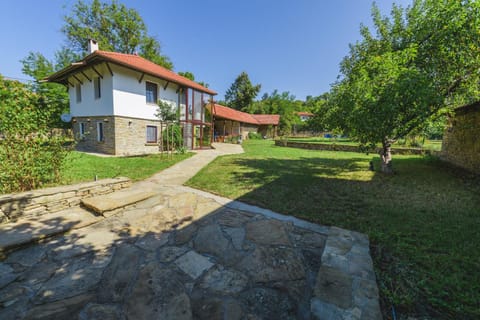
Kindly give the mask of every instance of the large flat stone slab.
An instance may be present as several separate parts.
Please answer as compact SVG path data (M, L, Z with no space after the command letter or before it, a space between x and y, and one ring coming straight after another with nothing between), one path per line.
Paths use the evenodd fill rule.
M23 220L19 220L13 223L9 223L0 225L0 253L24 245L49 237L66 232L70 230L84 227L90 225L103 219L102 217L96 216L90 212L79 207L74 207L68 209L40 216L34 219Z
M156 195L156 193L151 191L147 191L132 189L123 190L108 194L107 195L97 196L81 200L81 204L87 208L90 209L99 214L106 215L107 212L111 211L128 206L147 199Z

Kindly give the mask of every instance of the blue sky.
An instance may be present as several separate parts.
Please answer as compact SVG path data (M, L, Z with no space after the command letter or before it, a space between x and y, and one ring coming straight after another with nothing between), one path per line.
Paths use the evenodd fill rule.
M303 99L308 95L316 96L329 90L330 84L336 80L341 59L348 53L348 44L358 40L360 22L371 27L371 0L220 0L167 0L149 1L122 0L124 4L137 10L145 21L151 35L155 35L162 45L163 53L169 56L174 63L175 71L189 71L194 73L196 80L206 82L219 93L216 99L223 99L225 92L240 72L246 71L253 82L262 84L261 94L277 89L282 92L288 91L299 99ZM63 24L63 16L69 13L76 0L0 0L0 36L1 46L0 75L17 78L27 78L21 71L20 59L24 58L31 51L40 52L49 58L53 57L55 51L64 44L65 38L60 30ZM381 12L388 15L394 2L405 7L411 4L413 0L377 0Z

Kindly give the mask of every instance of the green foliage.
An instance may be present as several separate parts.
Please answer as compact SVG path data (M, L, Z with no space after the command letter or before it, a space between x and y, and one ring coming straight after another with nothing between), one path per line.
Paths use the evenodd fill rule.
M135 9L128 8L124 5L114 0L110 3L102 2L98 0L94 0L90 3L79 0L74 6L71 14L64 17L65 24L62 28L62 32L66 35L69 45L75 52L83 55L87 53L88 39L94 39L98 41L102 50L119 52L132 54L138 51L139 55L143 57L167 68L172 69L173 65L169 58L161 54L160 45L158 41L153 37L148 35L147 28L143 20L139 14Z
M179 118L179 110L175 110L170 103L160 100L158 100L157 105L158 105L156 117L157 116L160 120L165 121L177 121Z
M61 135L51 132L51 120L56 111L49 103L48 97L44 96L41 92L35 92L27 86L18 82L5 80L0 75L0 193L23 191L38 188L47 183L59 181L60 177L60 171L68 150L65 146L67 139Z
M182 129L180 125L181 124L175 123L173 124L168 124L165 128L162 133L163 149L166 150L177 150L180 148L184 147L183 140Z
M255 140L262 139L262 135L260 133L254 132L249 132L248 135L248 139L253 139Z
M247 73L243 71L235 80L234 82L226 92L225 97L225 101L227 106L237 110L245 110L251 105L258 94L261 88L261 84L253 85L251 82Z
M298 111L303 111L303 106L302 102L295 100L295 96L290 94L288 91L280 93L275 89L271 94L265 93L260 101L257 101L250 105L245 111L256 114L276 114L280 115L279 132L282 135L287 135L291 133L295 125L300 125L301 123L300 119L296 113Z
M193 73L188 71L183 72L179 71L181 72L178 72L178 75L182 76L193 81L195 81L195 78Z
M178 74L184 77L193 81L195 81L195 77L193 73L188 71L184 72L178 72ZM197 81L197 83L207 88L209 87L209 84L202 81Z
M67 88L62 85L54 83L45 83L40 81L49 75L65 67L71 60L77 57L71 50L65 48L56 53L56 57L54 62L47 59L40 53L30 52L28 56L21 60L23 73L34 78L33 90L41 95L43 99L45 99L44 103L50 107L50 115L49 124L51 127L62 128L70 128L72 124L62 122L60 118L61 114L69 112L69 98Z
M188 148L185 146L183 145L179 145L181 146L177 146L175 151L176 151L177 154L186 154L188 152Z
M394 141L424 127L432 117L436 118L455 103L462 101L467 102L478 97L478 84L480 80L480 52L476 44L480 43L480 34L477 29L480 24L480 3L476 1L447 1L419 0L405 10L398 6L394 6L390 17L382 17L377 7L373 5L372 14L376 35L372 34L365 25L361 27L362 40L350 46L350 53L341 63L341 79L332 87L326 116L331 127L340 128L363 144L383 143L386 149Z

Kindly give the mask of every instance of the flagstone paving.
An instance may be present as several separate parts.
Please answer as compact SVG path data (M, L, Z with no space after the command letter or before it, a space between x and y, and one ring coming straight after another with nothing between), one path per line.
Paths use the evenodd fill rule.
M17 250L0 263L0 319L284 319L381 319L376 281L369 252L369 244L366 235L338 228L321 226L179 185L185 181L188 165L184 164L178 168L173 167L165 174L167 183L162 184L161 174L134 186L134 191L141 189L156 193L152 197L121 209L98 222L53 238L48 241ZM174 170L182 170L182 177L175 177ZM211 153L203 159L214 158ZM192 162L199 162L200 154Z

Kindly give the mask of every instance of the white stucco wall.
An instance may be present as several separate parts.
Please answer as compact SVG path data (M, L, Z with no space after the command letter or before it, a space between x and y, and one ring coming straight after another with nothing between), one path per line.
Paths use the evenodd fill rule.
M91 82L82 75L81 73L76 75L83 83L81 86L81 102L77 102L76 91L76 87L69 86L70 106L70 114L75 117L84 116L99 116L112 115L113 113L112 77L105 65L99 65L95 67L103 77L100 84L101 90L101 97L97 100L94 95L94 83L93 78L98 76L92 69L88 69L83 72L92 80ZM70 76L69 81L73 84L77 84L78 80Z
M114 107L113 109L114 115L156 120L157 105L146 103L146 81L156 83L158 87L158 99L165 101L171 104L172 108L176 108L178 104L178 93L175 92L178 88L176 84L170 83L166 89L163 89L167 81L145 75L139 84L138 80L141 76L141 72L136 72L122 67L114 66L112 69L114 73L113 82L113 101Z

